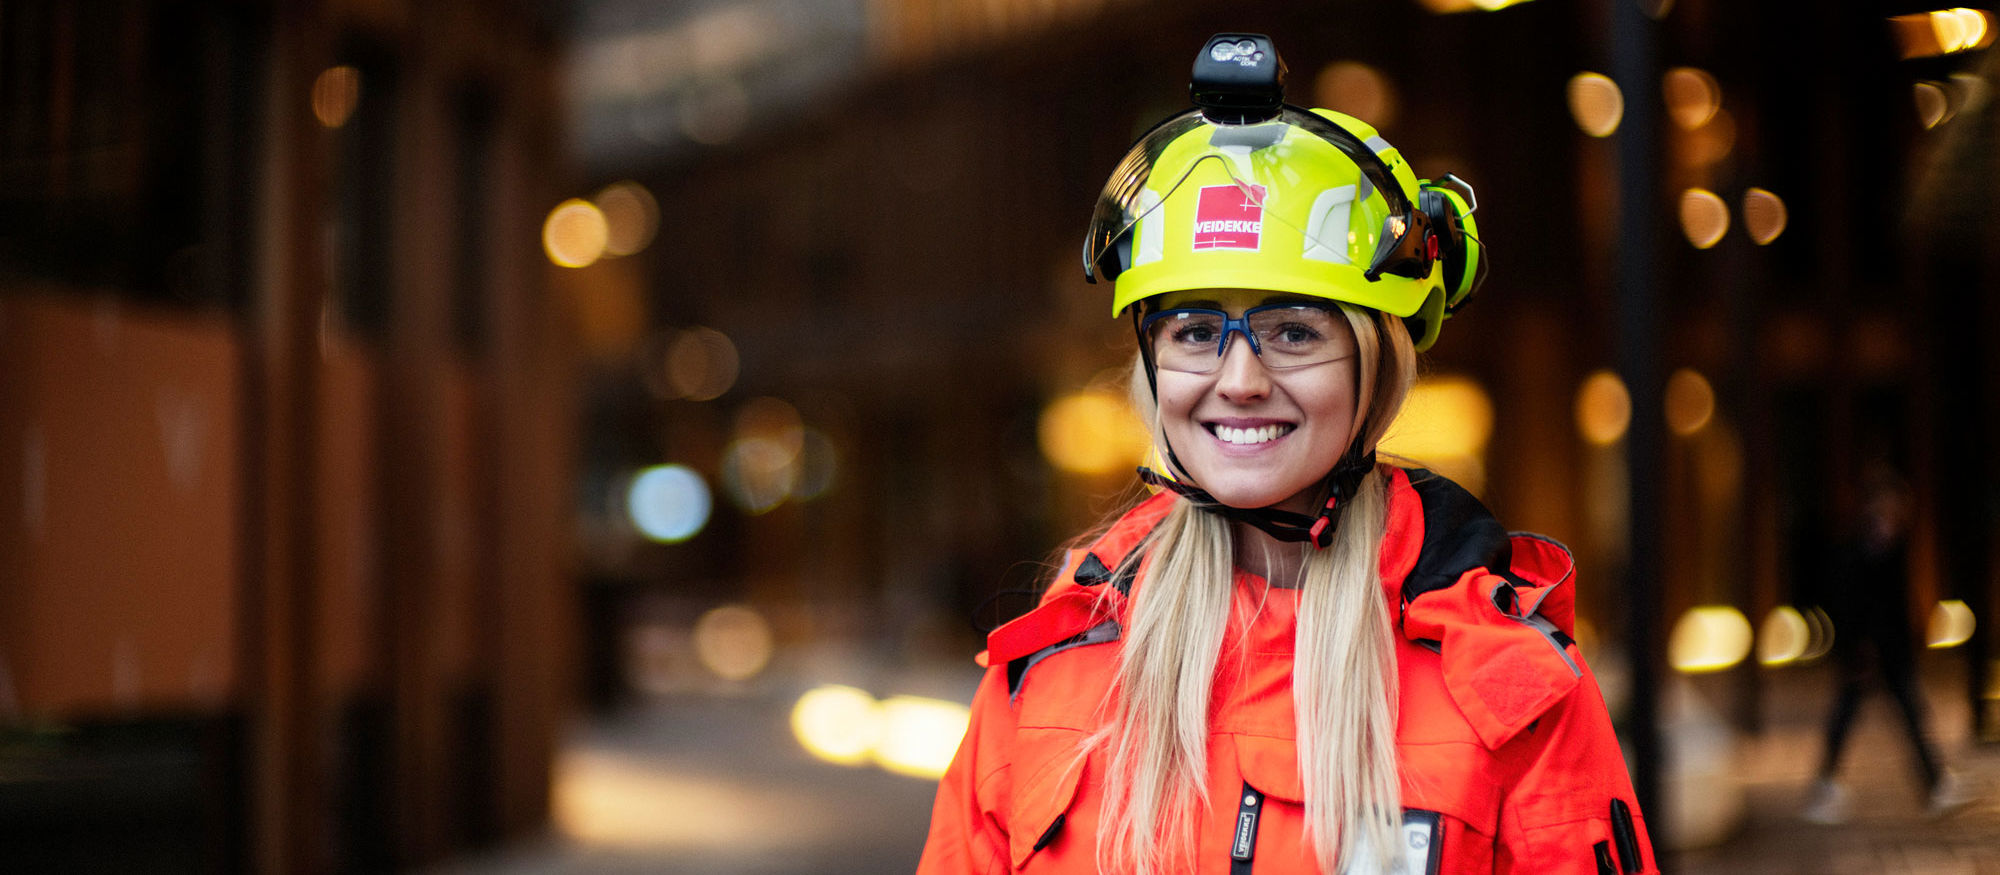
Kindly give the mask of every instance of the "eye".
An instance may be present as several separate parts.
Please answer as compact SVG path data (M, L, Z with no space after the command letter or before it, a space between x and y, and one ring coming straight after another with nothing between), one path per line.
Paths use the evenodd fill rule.
M1216 340L1216 330L1214 325L1204 322L1191 322L1184 324L1176 324L1170 336L1175 343L1211 344Z
M1291 344L1302 344L1314 342L1322 339L1322 334L1308 325L1295 322L1280 325L1273 335L1273 339L1280 343Z

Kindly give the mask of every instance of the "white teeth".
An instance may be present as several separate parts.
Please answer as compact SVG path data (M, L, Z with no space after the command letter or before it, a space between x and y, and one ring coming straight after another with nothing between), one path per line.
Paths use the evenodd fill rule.
M1293 426L1275 424L1254 428L1236 428L1219 425L1214 427L1214 434L1224 442L1240 445L1256 444L1271 441L1289 432Z

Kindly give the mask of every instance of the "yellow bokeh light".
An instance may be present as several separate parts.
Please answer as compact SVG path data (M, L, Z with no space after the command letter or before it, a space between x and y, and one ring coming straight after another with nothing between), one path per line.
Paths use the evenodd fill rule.
M843 765L860 765L868 761L870 754L883 731L883 717L880 706L870 694L857 688L840 685L822 685L803 694L792 709L791 726L796 738L808 752L825 761Z
M1692 608L1677 621L1668 642L1668 661L1673 668L1684 673L1703 673L1724 670L1741 662L1749 653L1752 641L1751 625L1738 609L1725 605L1704 605Z
M1340 61L1328 65L1321 70L1315 80L1316 105L1367 120L1379 129L1386 129L1393 125L1397 107L1395 95L1386 77L1373 66L1353 61Z
M1572 77L1567 84L1567 99L1571 113L1579 128L1592 137L1607 137L1616 132L1622 120L1624 104L1620 87L1609 77L1593 72L1583 72Z
M1715 410L1715 396L1709 381L1698 371L1688 368L1676 370L1669 378L1665 390L1665 412L1667 425L1677 434L1687 436L1697 433L1710 422Z
M1813 634L1804 616L1794 606L1780 605L1768 613L1757 635L1757 657L1760 664L1773 667L1794 663L1806 655Z
M1783 233L1788 223L1788 212L1782 199L1770 191L1752 186L1745 193L1742 209L1745 230L1757 245L1768 245Z
M347 122L358 105L361 83L359 71L351 66L341 65L326 69L317 76L313 84L311 99L314 115L322 125L328 128L340 128Z
M1618 375L1608 370L1599 370L1589 375L1579 388L1574 405L1574 414L1579 432L1586 441L1597 446L1610 446L1623 437L1630 423L1631 409L1629 392Z
M1714 77L1705 71L1691 67L1677 67L1667 71L1663 78L1663 95L1668 115L1683 129L1692 131L1702 127L1715 116L1721 105L1721 89Z
M751 514L761 514L776 508L792 495L799 478L798 453L796 447L788 447L771 438L753 437L733 440L725 450L721 478L725 490L740 508Z
M1987 11L1961 7L1893 16L1888 19L1891 32L1903 58L1919 58L1967 51L1991 45L1995 37L1992 14Z
M559 204L549 213L543 228L543 244L549 260L560 267L579 268L595 263L604 253L608 235L608 227L603 213L594 205L585 200L572 198Z
M602 211L607 223L607 238L604 253L609 256L625 256L641 251L652 241L657 231L659 216L657 202L647 189L635 182L621 181L607 186L594 197L594 203Z
M1711 248L1723 238L1727 231L1730 223L1728 207L1719 196L1705 189L1692 188L1682 193L1679 206L1679 216L1684 234L1691 244L1699 249Z
M1494 409L1489 395L1476 380L1456 375L1439 375L1418 380L1380 447L1382 452L1411 459L1431 467L1477 494L1484 489L1484 454L1494 424Z
M1136 466L1145 459L1152 446L1149 434L1125 400L1113 392L1102 390L1083 390L1058 399L1047 407L1040 418L1038 430L1039 445L1045 457L1060 470L1083 474L1104 474Z
M1975 615L1961 599L1940 600L1934 607L1929 618L1927 633L1927 646L1932 649L1945 649L1961 645L1970 639L1976 627Z
M885 770L915 777L934 779L944 775L969 725L969 708L959 703L912 696L893 696L880 702L882 731L873 749L873 760Z
M767 666L773 651L773 637L769 624L761 613L745 605L732 604L715 607L704 613L697 621L693 630L693 643L698 660L713 673L726 680L741 681L755 676Z

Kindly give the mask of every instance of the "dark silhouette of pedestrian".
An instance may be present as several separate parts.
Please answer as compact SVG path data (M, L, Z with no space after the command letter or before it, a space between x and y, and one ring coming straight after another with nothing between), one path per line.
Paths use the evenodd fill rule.
M1848 820L1851 804L1849 793L1836 779L1840 758L1860 702L1877 683L1888 691L1899 706L1931 814L1940 817L1972 801L1961 779L1944 767L1928 735L1926 712L1916 672L1916 644L1908 614L1909 589L1907 532L1910 507L1908 488L1900 477L1885 467L1876 467L1863 477L1859 526L1835 558L1824 606L1836 630L1833 646L1838 665L1839 693L1828 721L1823 756L1804 815L1811 823L1838 824Z

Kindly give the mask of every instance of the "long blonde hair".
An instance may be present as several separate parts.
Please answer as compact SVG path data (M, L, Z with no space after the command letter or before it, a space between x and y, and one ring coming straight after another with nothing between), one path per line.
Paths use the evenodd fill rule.
M1108 749L1104 806L1097 839L1100 870L1130 869L1144 875L1190 866L1194 832L1208 806L1206 761L1211 693L1231 611L1235 541L1231 523L1182 499L1125 562L1151 555L1134 593L1107 724L1084 747ZM1396 686L1391 618L1382 591L1376 559L1386 520L1385 478L1371 471L1351 499L1329 550L1303 550L1293 684L1298 753L1310 842L1324 871L1367 851L1387 869L1399 844L1400 796L1394 746ZM1415 378L1415 353L1408 332L1396 317L1342 304L1358 348L1355 437L1372 450L1393 420ZM1157 406L1140 376L1133 393L1161 441Z

